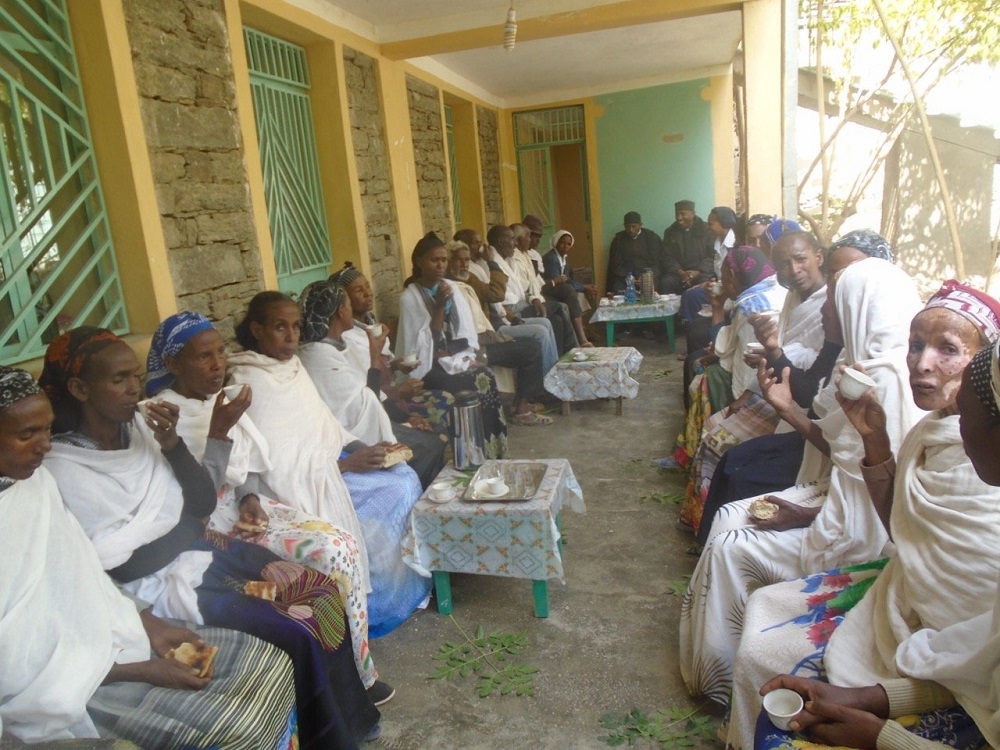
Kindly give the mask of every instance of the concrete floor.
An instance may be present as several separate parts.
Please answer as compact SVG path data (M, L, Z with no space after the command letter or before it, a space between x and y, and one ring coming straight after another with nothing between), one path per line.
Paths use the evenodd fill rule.
M682 419L681 364L664 343L632 338L617 343L637 347L645 356L636 378L641 385L637 400L625 401L623 417L615 417L613 401L574 404L570 417L553 414L556 423L546 428L511 427L512 457L568 457L585 495L586 515L564 511L566 584L550 583L550 617L534 618L530 581L452 574L455 620L470 634L477 628L527 633L530 645L515 660L538 668L535 697L495 696L479 699L475 677L449 682L427 679L439 664L432 657L443 643L462 639L451 618L437 614L434 601L396 631L371 645L381 676L397 688L396 698L383 707L382 738L369 746L398 749L607 748L599 721L602 714L698 705L686 693L677 666L679 596L671 595L670 583L692 573L696 559L687 553L693 537L676 529L677 507L639 499L645 494L683 491L682 476L650 468L649 459L668 454Z

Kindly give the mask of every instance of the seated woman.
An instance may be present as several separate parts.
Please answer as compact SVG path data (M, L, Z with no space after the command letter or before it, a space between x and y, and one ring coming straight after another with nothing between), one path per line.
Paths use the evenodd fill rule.
M821 322L821 308L826 299L826 283L823 271L823 251L812 234L800 232L784 235L774 248L773 261L780 285L789 290L779 317L752 314L748 319L761 346L782 350L802 370L808 369L816 358L824 339ZM726 409L718 411L706 420L702 438L691 465L684 506L687 511L686 518L698 535L703 520L702 511L709 492L712 477L721 457L730 449L749 439L774 432L779 423L777 412L758 394L751 390L747 390ZM762 355L744 353L742 358L746 365L756 369Z
M245 412L253 399L249 387L231 399L220 394L226 373L227 353L224 339L209 320L198 313L184 312L168 317L155 331L147 359L147 395L176 405L179 409L177 432L194 457L209 471L220 500L208 523L208 529L262 545L281 558L309 566L336 580L350 627L358 671L366 688L376 684L376 675L369 649L369 624L366 577L367 560L361 558L354 536L314 516L294 509L269 496L274 491L261 486L260 473L271 467L269 446ZM250 525L243 531L237 524Z
M417 366L394 356L387 337L378 364L381 373L380 398L394 424L404 424L418 430L446 436L449 430L449 417L453 399L450 393L426 388L422 380L404 377ZM327 279L344 288L350 299L355 328L344 332L345 356L365 378L372 363L367 329L380 323L374 313L374 294L370 281L348 261L344 268ZM397 373L404 378L397 383Z
M947 282L911 322L907 360L914 403L929 413L907 433L900 448L897 468L884 427L886 414L871 392L855 402L837 398L865 446L860 466L873 506L895 545L895 554L882 571L826 571L819 598L815 584L798 580L758 589L749 597L735 670L729 742L737 747L749 747L751 728L760 707L758 687L776 673L786 671L804 676L826 676L836 685L863 685L900 676L894 664L897 647L922 626L937 630L985 612L991 606L1000 565L994 550L1000 539L1000 508L995 491L978 478L962 447L956 401L963 370L974 354L1000 333L1000 303L958 282ZM809 624L823 622L822 635Z
M237 631L206 628L199 633L163 621L122 595L103 571L91 542L65 508L54 480L41 463L50 448L51 405L31 376L25 371L2 367L0 371L0 509L6 522L0 530L0 574L5 586L0 608L0 731L29 743L100 736L127 739L153 750L242 746L283 750L291 745L295 698L290 661L277 647ZM182 643L205 644L203 638L218 649L211 676L200 677L179 661L162 656ZM88 703L99 709L88 714Z
M925 628L911 635L896 651L894 664L901 678L880 680L879 684L853 688L837 687L818 680L785 675L771 679L759 689L761 696L779 687L795 690L807 700L805 709L792 720L792 729L828 745L889 750L908 748L957 748L1000 747L1000 616L1000 599L990 611L941 630ZM995 342L979 351L965 370L957 400L963 447L980 480L994 487L1000 484L1000 343ZM778 732L763 717L758 724L756 748L787 747L789 735ZM891 718L921 714L913 735ZM982 736L970 736L969 728L961 723L963 713L972 719Z
M299 302L303 320L301 337L305 343L300 347L298 355L326 405L347 431L366 444L397 443L397 438L414 452L409 464L418 475L422 488L427 488L445 465L444 444L434 433L410 427L403 424L394 425L380 400L382 353L389 333L385 326L377 336L371 327L364 332L369 343L370 366L365 378L348 358L344 334L355 329L351 303L344 288L328 280L310 284L303 291Z
M871 504L857 466L863 453L860 437L837 402L832 384L820 392L813 405L820 419L812 422L792 401L786 378L779 384L772 379L764 387L775 391L769 399L784 419L807 435L809 443L796 486L768 499L778 510L772 519L752 523L747 511L755 497L721 507L684 599L680 626L681 671L690 692L725 704L730 691L733 661L740 636L745 603L751 589L796 578L812 571L865 562L879 557L889 538ZM861 365L876 383L875 391L888 416L886 430L894 451L918 416L909 391L906 359L909 323L920 307L915 285L905 273L885 261L870 259L850 265L830 287L843 333L845 366ZM817 482L831 464L829 480Z
M694 379L689 387L692 400L682 432L678 436L673 458L678 466L687 468L701 440L705 419L728 406L746 391L759 391L755 370L742 361L747 343L756 343L756 334L749 320L752 314L781 310L787 291L777 283L774 268L758 249L742 246L728 253L722 264L722 292L712 295L712 321L716 329L713 353L702 359L706 371ZM682 521L693 526L695 507L682 508ZM734 309L730 321L726 324L725 301L734 299ZM660 462L661 467L669 467L669 462Z
M800 467L806 442L805 437L796 431L780 432L773 435L755 438L731 449L723 455L713 476L703 511L705 518L714 518L720 507L737 500L780 490L794 483ZM809 410L822 382L828 379L843 347L835 309L832 304L824 307L824 343L812 366L806 370L797 367L780 348L772 348L766 341L768 366L780 374L787 368L790 373L789 384L794 402L804 409ZM832 278L850 264L871 257L893 262L894 256L886 240L870 230L860 230L848 234L833 244L827 253L825 267L828 278ZM707 542L712 523L703 520L698 532L698 541L703 547ZM815 412L810 412L810 418L816 418Z
M329 410L297 354L302 319L298 305L281 292L262 292L251 299L246 316L236 328L237 341L247 350L229 357L231 382L251 386L254 398L246 412L270 446L282 446L270 452L270 468L261 473L261 478L281 502L340 526L340 520L349 514L358 526L359 545L368 563L371 583L368 598L369 633L374 637L389 633L429 597L430 582L404 564L400 544L411 510L421 495L420 480L405 462L386 469L382 468L389 444L366 445L348 432Z
M205 530L204 519L215 510L216 494L210 476L195 460L176 432L177 406L164 402L146 404L144 419L136 413L140 393L138 360L127 344L106 329L78 328L56 338L48 347L41 382L53 404L56 415L52 451L46 461L66 504L95 546L102 566L132 594L151 603L156 615L227 627L257 635L292 656L301 746L352 748L376 728L379 716L358 676L337 583L313 570L282 560L266 549ZM245 584L262 581L274 584L274 602L243 593Z
M427 386L451 392L475 391L479 398L483 419L486 457L492 459L505 458L507 451L507 427L494 378L489 369L475 360L479 345L469 305L461 294L455 294L445 278L448 266L448 254L442 241L431 232L416 243L412 256L413 274L406 282L400 301L400 317L397 338L397 347L416 354L419 364L410 374L410 378L419 378Z
M568 261L568 254L575 242L573 235L564 229L554 233L550 241L550 249L543 257L543 296L564 302L568 306L579 340L586 341L585 337L581 337L583 310L579 300L579 294L584 294L588 303L592 306L597 304L599 295L597 288L593 284L587 285L573 279L573 270Z

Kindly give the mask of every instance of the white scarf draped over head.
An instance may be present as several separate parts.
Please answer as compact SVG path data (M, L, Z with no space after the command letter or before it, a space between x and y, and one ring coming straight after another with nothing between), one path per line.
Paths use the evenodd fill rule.
M957 415L943 416L932 412L908 433L899 452L890 525L897 552L859 604L851 609L830 640L825 657L830 682L839 685L862 686L899 676L894 663L898 647L920 628L939 630L990 611L996 593L1000 562L995 552L1000 543L1000 493L980 480L963 450Z
M57 486L44 466L27 479L18 481L0 493L0 515L5 520L0 532L0 665L0 730L28 742L99 736L86 710L86 704L114 665L149 660L150 645L134 604L119 593L103 571L94 549L76 520L65 510Z
M778 337L784 354L795 367L805 370L811 367L824 343L825 338L822 323L821 309L826 297L826 286L824 285L804 300L797 290L789 290L778 323Z
M845 344L837 365L861 364L876 383L875 394L887 415L886 428L893 452L898 451L903 437L922 414L913 402L906 359L910 322L921 308L915 285L908 275L887 261L871 258L850 265L836 282L835 302ZM888 535L872 504L859 468L864 451L860 436L835 400L836 368L831 382L816 395L813 408L820 418L817 423L830 447L829 464L815 447L807 443L798 481L813 481L823 474L823 466L830 466L830 489L819 514L811 524L803 541L801 563L804 570L818 570L868 561L880 556L888 541Z
M434 355L435 348L434 335L431 329L431 314L425 301L426 291L418 282L414 282L405 289L400 298L400 316L397 335L397 349L407 353L416 353L420 365L410 373L410 378L419 379L429 372L435 362ZM456 290L451 299L457 319L457 326L452 332L452 339L466 339L468 348L457 353L440 357L437 361L448 374L455 374L466 371L475 359L479 344L471 310L463 295Z
M253 397L247 413L270 447L271 467L260 475L282 504L318 517L350 533L356 539L364 564L364 581L367 592L371 589L367 562L368 555L358 519L337 464L344 446L356 440L330 412L298 357L283 361L250 350L233 354L229 359L231 382L251 386Z

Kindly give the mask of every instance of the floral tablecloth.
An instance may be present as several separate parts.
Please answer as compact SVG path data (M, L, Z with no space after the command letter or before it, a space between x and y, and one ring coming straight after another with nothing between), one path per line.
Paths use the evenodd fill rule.
M674 315L679 311L681 295L665 295L656 302L615 305L600 305L594 312L590 320L591 323L614 321L621 322L631 320L665 318Z
M641 353L633 347L594 347L574 349L561 358L544 377L545 389L563 401L582 401L600 398L635 398L638 393L638 382L629 375L637 371L643 359ZM583 352L587 358L577 362L573 355L577 352Z
M403 561L425 576L435 571L492 575L535 580L564 579L563 566L558 544L560 534L555 519L565 505L580 514L585 512L582 491L567 459L549 459L530 463L547 464L547 469L536 494L531 500L520 502L467 502L461 499L472 473L459 471L449 463L436 478L435 483L445 481L453 483L457 490L456 497L448 502L439 504L422 497L412 510L409 528L402 542Z

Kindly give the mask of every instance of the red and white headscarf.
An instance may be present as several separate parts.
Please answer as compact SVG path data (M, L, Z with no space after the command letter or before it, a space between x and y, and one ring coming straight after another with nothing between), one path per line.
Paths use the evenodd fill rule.
M947 280L926 304L925 309L941 307L958 313L974 324L981 332L985 341L994 341L1000 334L1000 302L989 295L955 280Z

